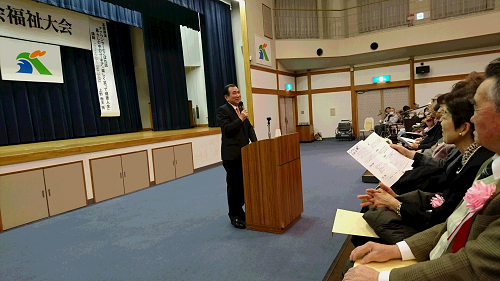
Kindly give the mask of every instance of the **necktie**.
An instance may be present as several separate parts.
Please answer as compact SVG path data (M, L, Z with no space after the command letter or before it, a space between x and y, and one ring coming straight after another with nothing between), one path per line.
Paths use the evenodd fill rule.
M238 116L240 116L240 111L238 107L235 108L236 111Z
M493 161L489 163L483 170L478 178L478 180L483 179L487 177L492 175L493 174L492 169L492 165Z

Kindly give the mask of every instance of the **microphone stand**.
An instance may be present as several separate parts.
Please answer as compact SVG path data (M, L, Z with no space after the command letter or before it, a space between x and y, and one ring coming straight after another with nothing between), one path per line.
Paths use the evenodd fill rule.
M270 119L268 119L268 126L267 124L268 128L268 138L271 139L270 123Z

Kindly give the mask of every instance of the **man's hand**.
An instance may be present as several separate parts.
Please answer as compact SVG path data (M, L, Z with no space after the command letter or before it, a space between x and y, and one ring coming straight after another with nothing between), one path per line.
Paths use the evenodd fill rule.
M414 156L416 152L415 151L411 151L400 145L392 144L390 144L390 147L394 149L404 156L408 158L413 160ZM417 147L418 149L418 144Z
M343 279L343 281L378 281L379 272L373 269L363 265L358 265L358 266L354 268L350 268L345 275Z
M355 261L362 256L363 256L359 263L364 264L374 261L379 262L384 262L393 259L401 259L401 254L397 245L385 245L372 242L367 242L367 243L354 249L350 255L350 260Z
M385 186L387 188L392 192L392 194L385 191L382 187L379 189L367 189L365 195L358 195L356 198L366 200L365 202L360 204L361 207L364 207L372 205L375 207L385 207L390 209L395 212L397 208L400 203L397 199L394 198L395 193L389 187Z
M248 112L245 108L244 110L240 112L239 117L242 121L245 121L246 118L247 120L248 116Z

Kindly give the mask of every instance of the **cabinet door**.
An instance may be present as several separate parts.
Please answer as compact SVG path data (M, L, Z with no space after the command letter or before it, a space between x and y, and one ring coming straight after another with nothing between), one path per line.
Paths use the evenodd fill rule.
M125 193L136 191L150 186L150 181L148 164L147 151L143 151L134 153L122 155L122 164L124 175L124 181Z
M159 184L175 179L176 173L175 169L174 158L174 147L167 147L165 148L153 149L153 158L155 178L155 184Z
M191 143L182 145L176 146L174 146L174 152L176 164L176 178L179 178L193 173L193 163L192 148Z
M124 194L123 176L122 169L121 156L114 156L98 159L90 160L90 164L92 173L92 177L94 194L94 202L98 202L112 198Z
M82 162L78 163L75 163L48 168L44 169L45 182L47 193L47 197L49 208L49 215L52 216L81 207L86 206L86 191L85 189Z
M43 169L36 170L0 176L0 213L1 213L3 229L7 229L47 217L48 217L46 194L44 182Z

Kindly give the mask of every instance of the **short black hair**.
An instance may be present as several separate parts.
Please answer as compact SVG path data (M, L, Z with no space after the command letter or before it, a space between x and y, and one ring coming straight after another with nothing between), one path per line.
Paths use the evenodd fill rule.
M229 94L229 88L234 87L238 87L234 84L229 84L225 86L224 89L223 94L224 96L228 96Z
M386 107L384 111L384 112L388 109L393 109L390 107Z
M406 111L412 109L408 106L407 105L403 106L403 111Z

